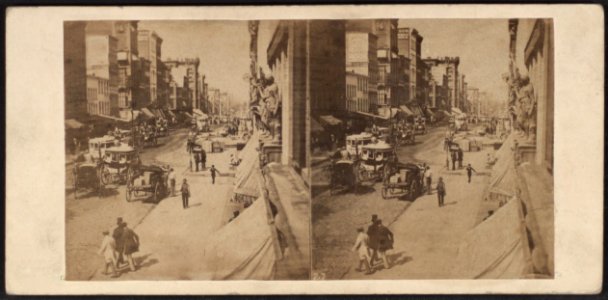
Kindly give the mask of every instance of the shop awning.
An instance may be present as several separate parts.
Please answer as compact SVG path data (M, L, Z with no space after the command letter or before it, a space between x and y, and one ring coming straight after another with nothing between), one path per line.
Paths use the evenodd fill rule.
M190 113L186 112L183 112L183 113L187 118L192 119L193 117Z
M411 109L417 117L418 116L423 116L423 113L419 106L415 105L413 105L412 104Z
M234 193L244 195L251 197L260 197L259 186L259 182L261 174L256 170L259 165L259 156L255 155L255 157L252 164L248 164L245 168L244 173L241 173L239 177L235 182Z
M320 116L320 118L321 122L325 123L328 125L332 126L336 126L342 124L342 121L331 115L322 115L324 116Z
M166 111L168 115L174 118L175 117L176 117L174 113L170 110L168 110Z
M455 107L452 107L451 109L452 113L459 114L463 114L463 112L459 109Z
M448 112L444 110L438 110L438 113L440 113L448 117L449 117L453 116Z
M425 111L427 116L428 117L434 117L435 114L428 108L427 107Z
M142 108L141 110L146 117L151 118L155 118L155 115L147 108Z
M65 123L66 129L79 129L85 126L84 125L84 124L74 119L68 119L64 121L66 122Z
M385 120L388 119L383 116L372 114L371 113L359 112L357 111L356 113L363 116L372 118L376 118Z
M207 274L208 280L270 280L275 278L275 266L278 259L276 253L277 242L274 226L270 225L268 213L270 209L266 199L260 198L253 202L251 206L247 208L235 219L222 227L211 236L202 250L203 256L202 263Z
M320 125L318 121L317 121L313 118L311 118L311 132L320 132L324 130L322 126Z
M413 116L414 114L407 106L403 105L401 105L400 108L403 112L409 116Z
M199 109L195 109L197 108L193 109L193 114L198 117L200 118L207 119L208 117L208 115L203 112Z
M504 206L500 208L490 217L473 228L467 235L459 248L453 273L463 278L474 279L521 279L531 271L529 251L525 229L522 225L523 221L522 207L519 199L511 198Z

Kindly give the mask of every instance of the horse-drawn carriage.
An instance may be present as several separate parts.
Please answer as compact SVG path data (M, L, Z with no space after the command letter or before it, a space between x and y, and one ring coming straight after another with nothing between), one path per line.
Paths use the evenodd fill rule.
M157 202L168 195L170 190L167 182L170 169L166 167L154 165L141 165L132 168L128 174L126 192L126 200L130 201L135 198L139 198L143 196L151 196L152 201Z
M358 184L357 179L356 168L357 164L351 160L338 160L332 164L331 176L330 181L330 195L336 194L342 191L356 190L357 184Z
M356 157L360 155L363 146L371 143L373 138L373 134L362 132L364 133L358 134L350 135L346 137L346 150L352 157Z
M421 135L426 134L427 130L426 125L426 119L424 118L418 118L415 120L414 129L414 133L417 135Z
M106 149L119 145L119 141L114 136L106 135L102 137L93 138L88 141L88 146L89 150L88 150L90 158L94 161L97 161L104 157Z
M76 163L73 170L73 180L74 194L77 198L78 191L82 190L93 191L98 192L102 186L100 176L100 168L98 163L92 162L85 162L81 163Z
M383 175L386 169L386 165L397 161L396 155L394 147L382 141L373 144L369 144L362 147L361 155L361 159L358 165L359 178L363 181L377 181L383 178Z
M409 200L413 200L423 191L423 182L424 172L418 165L410 163L393 163L387 165L383 180L382 197L386 199L393 197L398 197L407 196Z
M133 147L124 144L122 145L106 149L105 154L101 162L101 183L105 185L110 184L121 184L125 183L129 172L133 165L139 164L139 158L137 152Z

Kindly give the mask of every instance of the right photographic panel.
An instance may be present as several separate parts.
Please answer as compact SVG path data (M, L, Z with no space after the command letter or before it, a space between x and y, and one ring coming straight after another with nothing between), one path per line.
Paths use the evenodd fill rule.
M384 279L544 279L554 277L554 180L553 176L554 98L554 36L552 19L363 19L338 21L332 26L310 26L311 36L331 36L331 39L310 39L308 53L320 53L307 63L311 83L333 73L331 81L319 83L319 95L311 95L310 152L312 196L312 278L317 280Z

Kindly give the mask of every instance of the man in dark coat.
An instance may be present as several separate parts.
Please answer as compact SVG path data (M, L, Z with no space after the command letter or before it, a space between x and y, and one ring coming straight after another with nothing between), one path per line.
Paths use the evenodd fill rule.
M201 157L202 169L203 171L206 167L206 159L207 159L205 150L203 149L202 148Z
M210 169L211 176L212 180L212 184L214 184L215 183L216 173L220 174L219 173L219 172L215 167L213 164L212 167Z
M372 252L370 260L370 266L372 266L373 268L374 263L378 256L378 245L377 224L378 217L375 213L374 215L373 213L371 221L372 224L368 226L367 230L367 234L369 238L369 248L370 248Z
M122 226L123 220L121 217L117 218L117 226L113 231L112 236L114 239L116 247L116 251L118 252L118 256L116 262L116 267L117 267L121 266L119 265L125 263L123 255L123 245L122 240L123 228Z
M127 223L123 221L122 225L123 229L122 238L122 242L124 249L124 254L129 264L131 271L135 271L137 266L136 266L132 256L132 254L139 251L139 238L137 234L131 229L127 227Z
M446 190L444 182L442 177L439 177L438 182L436 186L437 193L438 197L438 203L439 207L443 206L444 202L444 198L446 194Z
M386 251L393 249L394 238L392 232L388 228L383 225L381 220L377 220L377 226L378 256L383 260L385 268L388 269L390 268L390 264Z
M472 172L473 172L477 173L475 169L469 164L468 164L466 168L467 175L468 179L468 183L472 182L471 181Z
M183 206L184 209L188 208L188 203L190 195L189 184L188 186L187 179L184 178L183 181L181 188L181 191Z
M455 164L458 158L457 156L457 152L455 151L451 151L452 166L452 170L455 170Z
M461 148L459 148L458 151L458 159L459 169L462 168L463 156L463 152Z

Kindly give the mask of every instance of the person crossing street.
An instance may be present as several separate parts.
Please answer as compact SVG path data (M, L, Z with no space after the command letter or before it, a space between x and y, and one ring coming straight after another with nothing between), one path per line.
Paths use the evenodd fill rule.
M471 181L472 172L478 173L477 172L471 165L472 164L468 164L466 168L467 175L468 179L468 183L472 182Z
M210 171L211 176L212 180L212 184L215 184L216 173L219 174L221 173L216 169L214 165L212 165L212 166L209 171Z

